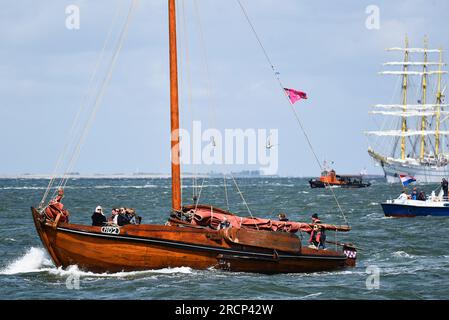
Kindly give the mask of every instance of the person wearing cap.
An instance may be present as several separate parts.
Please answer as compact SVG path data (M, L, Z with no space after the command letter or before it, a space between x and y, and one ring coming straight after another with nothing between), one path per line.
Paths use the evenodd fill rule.
M97 206L92 216L91 215L92 221L92 226L103 226L107 224L107 219L104 214L101 206Z

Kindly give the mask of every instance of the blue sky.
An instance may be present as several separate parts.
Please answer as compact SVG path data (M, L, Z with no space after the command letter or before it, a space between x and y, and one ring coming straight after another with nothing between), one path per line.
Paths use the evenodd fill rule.
M309 100L296 105L320 160L334 161L336 170L343 173L358 172L364 168L373 173L381 173L367 155L368 142L362 131L377 129L368 114L371 104L390 102L395 80L378 76L382 62L399 59L383 50L390 46L402 46L405 34L409 35L412 46L421 46L425 34L429 36L431 46L449 48L447 33L448 2L443 0L371 1L356 1L242 0L263 42L285 85L308 92ZM0 174L51 173L67 138L68 131L87 89L90 77L105 38L118 6L122 24L130 1L64 1L18 1L3 3L0 13L0 139ZM195 119L222 130L226 128L262 128L279 130L279 175L316 176L319 170L265 58L235 1L213 0L197 0L204 37L210 81L207 76L193 0L184 0L190 52L189 63L192 73L191 89L193 106L181 105L182 123L185 127ZM167 5L163 0L140 0L107 91L74 171L93 173L169 172L169 141ZM80 30L67 30L65 8L72 4L80 7ZM365 26L367 5L377 5L380 9L380 30L368 30ZM186 59L182 54L181 94L185 102L188 93L185 74ZM212 168L199 168L206 171Z

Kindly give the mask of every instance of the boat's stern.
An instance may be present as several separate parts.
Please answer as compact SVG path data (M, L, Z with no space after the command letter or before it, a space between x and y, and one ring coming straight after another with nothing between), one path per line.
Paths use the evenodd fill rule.
M351 245L346 245L343 247L343 251L347 258L345 262L345 266L350 267L355 267L356 265L357 257L358 251L357 253L357 248Z

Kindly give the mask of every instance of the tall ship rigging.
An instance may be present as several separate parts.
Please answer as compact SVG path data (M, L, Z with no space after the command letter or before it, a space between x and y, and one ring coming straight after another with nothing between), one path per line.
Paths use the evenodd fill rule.
M380 130L366 132L367 136L374 137L368 150L369 155L382 167L386 178L389 183L400 182L399 175L409 175L415 177L419 183L432 183L441 182L442 178L449 176L449 161L447 120L449 119L448 104L445 103L446 77L448 73L445 69L446 65L443 59L443 49L432 49L428 47L428 40L426 36L423 48L410 47L407 36L404 47L387 48L387 52L400 53L403 61L388 62L383 65L394 70L388 70L380 72L381 75L398 77L399 96L394 95L392 104L376 104L370 114L382 118Z

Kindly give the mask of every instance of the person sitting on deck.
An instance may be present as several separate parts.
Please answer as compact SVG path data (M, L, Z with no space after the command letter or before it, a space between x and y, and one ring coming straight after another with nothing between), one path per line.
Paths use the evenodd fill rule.
M111 224L118 225L118 221L116 220L118 220L119 210L118 208L113 208L111 214L111 215L108 220L109 223Z
M426 201L426 196L424 192L422 191L421 191L418 196L417 200L422 201Z
M398 198L398 200L402 200L403 201L408 200L408 196L405 190L403 190L401 194Z
M315 225L311 233L309 241L315 248L320 249L325 249L325 244L326 236L324 230L321 226L317 225Z
M117 218L117 225L122 226L129 224L130 224L130 218L127 213L126 210L126 208L120 208L119 214Z
M278 214L279 221L286 222L287 222L290 220L288 219L286 214L281 212L281 213Z
M49 204L45 210L46 217L51 220L53 221L57 220L59 215L59 222L64 222L68 223L69 221L69 213L65 208L64 210L64 206L61 202L64 196L64 190L61 188L59 188L58 191L56 198L52 199Z
M136 215L136 213L135 209L131 208L127 208L126 211L126 215L127 215L129 219L129 223L137 225L141 223L141 217Z
M101 206L97 206L95 210L95 211L91 217L92 219L92 226L103 226L107 224L107 218L104 216L102 207Z

